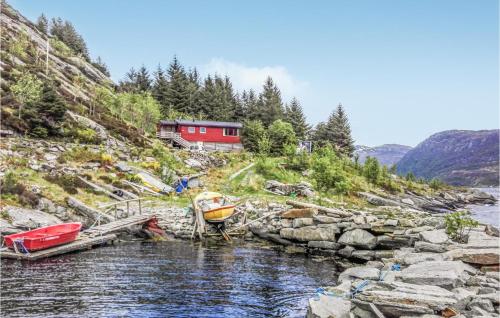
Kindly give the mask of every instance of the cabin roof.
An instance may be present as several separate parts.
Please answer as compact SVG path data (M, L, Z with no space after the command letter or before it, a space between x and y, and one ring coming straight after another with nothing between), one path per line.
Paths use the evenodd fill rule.
M196 126L204 126L213 127L234 128L242 128L243 124L236 122L228 122L216 121L194 120L188 120L179 119L175 120L161 120L160 123L162 125L173 125Z

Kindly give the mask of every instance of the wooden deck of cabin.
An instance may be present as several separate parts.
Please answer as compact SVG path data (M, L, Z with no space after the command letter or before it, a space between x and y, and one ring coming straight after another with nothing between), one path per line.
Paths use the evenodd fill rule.
M143 224L152 219L156 215L152 214L144 214L142 215L135 215L88 229L80 233L78 237L74 242L39 251L32 252L27 254L19 253L9 250L0 251L0 258L5 259L30 260L36 260L44 258L68 253L78 251L90 249L95 246L105 244L114 241L118 235L114 233L125 230L131 226Z

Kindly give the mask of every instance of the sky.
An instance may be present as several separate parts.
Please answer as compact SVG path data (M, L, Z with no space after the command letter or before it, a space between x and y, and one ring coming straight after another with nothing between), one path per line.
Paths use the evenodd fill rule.
M372 146L393 143L415 146L433 133L451 129L499 129L499 52L498 0L446 0L318 0L314 1L280 0L269 1L197 0L144 1L114 0L9 0L11 5L33 22L42 12L49 17L61 17L72 22L85 39L92 57L100 56L109 67L113 80L119 81L130 68L144 65L153 71L159 63L166 68L175 54L185 67L196 67L202 74L215 73L229 75L238 90L254 88L260 90L266 77L271 75L280 88L285 101L297 96L311 125L325 120L340 102L346 109L356 144Z

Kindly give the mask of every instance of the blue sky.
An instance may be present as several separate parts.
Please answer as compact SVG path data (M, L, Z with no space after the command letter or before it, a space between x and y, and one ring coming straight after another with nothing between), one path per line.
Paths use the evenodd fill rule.
M388 143L398 143L413 146L435 132L451 129L491 129L499 127L498 1L492 0L473 1L447 0L404 0L286 1L232 1L228 0L196 1L155 1L97 0L76 1L56 0L9 0L12 5L32 21L43 11L48 17L59 16L72 22L85 39L92 56L100 55L109 67L114 80L120 80L130 67L144 64L152 70L159 63L166 67L175 54L185 66L196 66L203 74L216 72L230 75L237 88L259 88L267 74L275 78L286 100L296 95L302 103L307 118L312 124L325 120L339 102L347 109L356 143L373 146Z

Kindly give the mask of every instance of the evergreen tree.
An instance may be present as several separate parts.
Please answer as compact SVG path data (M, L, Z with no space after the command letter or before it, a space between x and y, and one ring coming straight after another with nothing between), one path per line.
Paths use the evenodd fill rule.
M328 128L326 123L325 122L321 122L317 124L312 133L313 148L316 149L326 146L326 144L330 143L329 138Z
M198 72L196 67L188 72L187 90L188 94L188 104L186 113L195 117L196 118L203 118L200 113L201 109L200 110L201 98L201 88L199 76Z
M235 108L233 112L231 120L237 122L242 122L246 118L247 112L246 106L243 100L243 94L240 98L240 94L236 94L235 98L236 102ZM246 94L245 90L243 93Z
M259 95L258 106L258 119L260 119L264 125L266 127L270 126L276 120L284 118L284 109L281 97L281 94L278 88L273 81L271 77L268 77L263 87L263 92Z
M50 83L45 83L42 91L42 95L40 99L28 104L25 111L22 114L22 118L27 122L30 127L30 134L36 137L44 137L47 135L54 135L58 134L60 124L63 120L64 115L66 111L66 105L64 101L57 93L54 87Z
M188 78L184 69L175 56L169 67L167 72L169 80L166 93L166 104L162 106L162 112L164 115L169 113L171 110L175 110L179 112L187 114L189 111L189 101Z
M287 122L291 124L294 130L296 137L300 140L304 140L307 136L311 128L310 125L307 124L306 119L301 106L298 100L294 97L290 103L286 108L285 118Z
M208 118L212 120L213 114L213 110L217 108L217 95L215 83L214 79L209 75L205 79L201 92L200 96L201 101L199 107L199 116Z
M102 72L105 75L109 77L110 75L107 65L104 63L100 57L99 55L96 60L92 62L92 65Z
M343 108L342 104L339 104L336 110L331 114L327 123L327 140L331 142L337 149L341 153L350 157L352 157L354 150L354 141L351 135L351 131L347 116Z
M137 91L142 92L147 92L151 90L151 80L149 74L149 73L144 65L143 64L136 74L135 79L135 83L134 83L137 90Z
M260 117L260 115L258 107L258 101L257 96L253 90L253 89L248 90L248 94L245 90L242 95L242 102L243 108L246 112L246 116L244 117L248 120L258 120Z
M42 32L46 34L48 33L48 20L44 14L43 13L38 17L37 22L36 27Z
M167 101L166 97L168 86L168 81L165 72L161 67L161 65L158 65L156 72L155 71L153 75L154 77L152 87L152 96L157 100L160 105L160 107L163 107L167 105Z
M53 18L51 24L50 33L54 36L59 40L65 43L73 52L82 56L87 60L89 60L88 50L85 42L81 36L76 31L76 30L70 21L64 21L60 18Z

